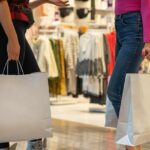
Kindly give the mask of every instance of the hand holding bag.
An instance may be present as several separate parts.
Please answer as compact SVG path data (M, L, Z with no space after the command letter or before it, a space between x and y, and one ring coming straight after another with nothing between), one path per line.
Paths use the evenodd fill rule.
M26 75L0 75L0 143L2 142L13 141L23 141L35 139L44 138L51 136L51 126L50 105L49 101L48 82L46 73L42 73L38 72L40 73L35 73ZM7 61L3 73L7 67L7 74L8 74L9 61ZM23 74L23 70L19 62L17 62L17 68L21 68Z

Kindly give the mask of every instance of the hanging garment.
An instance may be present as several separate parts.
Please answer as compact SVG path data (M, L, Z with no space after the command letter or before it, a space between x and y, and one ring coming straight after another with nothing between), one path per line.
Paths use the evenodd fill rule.
M49 79L50 93L53 96L61 95L65 96L67 95L66 82L66 78L65 63L64 49L63 45L63 41L61 40L50 39L50 43L52 46L55 57L57 63L57 67L59 71L59 75L58 78L53 79Z
M52 39L49 40L49 41L52 47L53 53L54 51L54 56L55 58L58 71L58 77L54 79L49 78L49 89L51 96L55 96L60 95L60 89L61 91L60 86L61 72L61 66L60 59L60 55L58 47L58 44L56 40Z
M103 37L104 41L103 40L104 44L104 53L105 57L106 71L107 76L108 74L108 65L110 62L110 54L109 47L107 43L107 40L104 33Z
M78 55L77 73L79 76L86 75L100 75L104 73L106 73L106 69L105 58L104 50L103 35L99 33L99 34L92 33L88 32L81 36L80 41L80 45Z
M48 77L50 78L54 78L58 77L58 71L57 67L56 62L53 51L48 39L46 38L48 37L43 36L39 36L38 39L33 42L33 51L36 56L38 64L42 72L46 72L48 73Z
M70 93L74 95L76 95L77 91L76 89L77 79L75 69L76 71L77 59L77 55L79 42L79 38L77 32L67 32L69 33L65 33L64 42L65 57L66 65L67 77L68 83L67 81L68 85L68 93Z
M66 79L65 64L65 59L64 52L63 41L61 40L60 39L58 43L59 45L60 59L61 67L61 71L60 86L60 94L64 96L68 95L67 94L66 83Z
M83 78L83 82L86 84L83 84L83 89L84 93L92 93L92 95L97 95L95 96L100 95L100 83L98 78L96 77L98 76L84 76Z
M91 36L89 33L87 33L83 34L80 38L80 41L78 55L78 61L76 71L78 75L78 76L87 75L93 75L95 74L91 71L93 70L91 65L89 64L93 64L91 62L93 59L93 53L95 49L95 37Z
M95 59L97 60L95 60L98 67L97 75L98 74L99 75L107 73L106 72L106 68L105 57L104 48L104 44L103 40L104 42L103 38L104 38L102 33L101 33L97 35L96 36L96 46Z
M104 95L104 74L106 74L106 67L104 49L103 35L101 32L89 31L81 36L80 40L80 44L79 48L78 57L77 69L76 69L78 77L79 75L83 80L83 92L88 94L89 95L97 97L101 98L99 97L103 95Z
M105 34L106 43L109 51L109 64L107 66L108 71L108 75L112 75L113 70L115 65L115 59L116 55L115 57L116 42L116 33L114 32L112 32L108 34Z
M52 39L48 40L50 41L50 44L52 48L54 54L54 58L55 58L58 71L58 76L60 79L61 72L61 68L60 55L59 50L59 46L58 42L59 44L58 40Z

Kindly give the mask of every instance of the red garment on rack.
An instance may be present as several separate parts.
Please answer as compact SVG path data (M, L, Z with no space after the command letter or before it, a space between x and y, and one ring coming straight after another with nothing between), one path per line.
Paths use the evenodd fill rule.
M105 34L105 36L107 44L109 51L109 62L107 66L108 71L108 75L110 75L111 76L113 72L115 64L115 56L116 42L116 33L114 32L112 32L108 34Z

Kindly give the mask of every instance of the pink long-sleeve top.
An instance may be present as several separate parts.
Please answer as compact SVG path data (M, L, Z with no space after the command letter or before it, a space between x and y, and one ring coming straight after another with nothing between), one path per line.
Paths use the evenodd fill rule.
M150 42L150 0L116 0L116 9L115 11L117 15L123 14L128 12L135 11L141 11L143 23L144 37L144 42Z

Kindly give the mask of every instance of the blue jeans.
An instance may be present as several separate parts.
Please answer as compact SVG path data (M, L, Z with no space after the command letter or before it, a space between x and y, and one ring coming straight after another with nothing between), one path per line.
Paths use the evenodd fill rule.
M142 60L142 49L144 45L143 38L143 31L142 18L140 12L130 12L128 13L116 16L115 23L117 34L116 56L116 62L115 66L108 88L108 96L113 105L117 115L119 118L119 114L121 103L125 79L127 73L137 73L139 69L140 64Z

